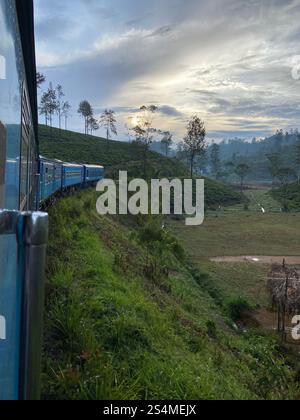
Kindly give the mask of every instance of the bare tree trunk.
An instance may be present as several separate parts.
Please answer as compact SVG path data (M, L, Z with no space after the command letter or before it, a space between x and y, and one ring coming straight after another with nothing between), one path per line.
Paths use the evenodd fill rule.
M191 178L193 178L194 172L194 156L192 156L191 159Z
M147 177L147 147L145 144L144 157L144 169L143 167L144 174L144 178L146 181Z
M242 176L241 181L241 193L243 193L244 189L244 179Z
M106 132L106 136L107 144L106 145L108 151L109 148L109 129L107 128Z

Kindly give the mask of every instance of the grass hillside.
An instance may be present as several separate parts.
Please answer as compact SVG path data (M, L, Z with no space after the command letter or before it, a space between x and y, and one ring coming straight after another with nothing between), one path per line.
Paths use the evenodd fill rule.
M223 277L208 266L204 272L191 265L177 240L166 230L161 230L161 220L149 218L116 218L98 216L95 209L97 195L92 191L85 191L60 201L50 212L51 229L47 273L47 294L43 376L43 398L48 399L141 399L145 400L158 399L289 399L299 397L295 372L284 357L275 337L271 334L255 330L241 333L232 327L241 306L245 307L244 301L228 302L222 288L218 289L216 276Z
M107 177L118 178L118 170L127 170L131 177L143 177L143 151L135 145L123 142L113 141L108 142L104 139L100 138L57 129L44 126L39 126L40 147L40 151L42 155L50 158L54 158L69 162L74 162L105 165ZM175 159L164 157L157 153L149 151L148 162L149 167L147 172L150 178L175 177L183 177L188 176L188 171L184 164ZM233 190L230 186L208 179L206 179L206 204L210 207L226 206L240 203L244 200L241 195Z
M54 158L65 161L93 164L99 164L105 166L108 176L117 176L118 170L127 170L130 176L135 177L141 174L143 167L143 149L135 144L117 141L108 141L105 139L89 135L82 134L43 126L39 126L40 152L43 156ZM155 152L148 151L148 173L150 177L157 176L173 176L175 172L179 176L185 176L187 173L187 169L182 163L175 159L169 159Z
M235 191L232 187L222 183L215 181L211 179L205 178L205 197L206 205L210 208L217 208L220 206L229 206L242 203L247 199L244 197L239 193Z
M280 202L283 206L287 208L287 210L294 211L300 211L300 182L295 182L288 185L288 186L277 189L272 192L273 197Z

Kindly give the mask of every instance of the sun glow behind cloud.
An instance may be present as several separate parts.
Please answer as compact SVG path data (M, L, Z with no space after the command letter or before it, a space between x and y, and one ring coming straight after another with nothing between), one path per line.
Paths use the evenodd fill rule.
M199 0L168 0L151 2L132 0L68 0L63 3L56 1L36 0L37 12L37 49L39 66L54 83L61 81L75 109L82 98L88 98L99 113L105 108L111 108L117 111L121 122L119 131L126 137L122 126L139 106L153 103L161 108L156 123L164 130L172 130L178 140L183 136L187 119L196 112L205 120L210 137L219 138L241 136L249 138L265 136L279 128L297 127L300 108L300 81L291 77L293 57L300 54L300 33L299 28L300 0L270 0L263 2L252 0L214 0L210 2ZM82 126L73 108L72 128L78 129Z

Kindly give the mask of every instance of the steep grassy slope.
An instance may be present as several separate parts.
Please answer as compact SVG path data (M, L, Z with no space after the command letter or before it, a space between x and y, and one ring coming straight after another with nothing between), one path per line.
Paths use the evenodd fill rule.
M286 207L287 210L294 211L300 211L300 182L294 182L285 187L283 187L279 189L274 190L272 193L273 197L280 202L283 207Z
M100 164L105 166L108 176L117 176L119 170L127 170L130 176L136 177L142 173L143 167L143 149L135 144L130 144L125 142L113 141L107 142L105 139L93 136L89 136L73 132L63 130L59 130L55 128L51 129L45 126L39 126L40 150L41 154L47 157L67 161L94 164ZM158 176L173 176L175 172L179 176L185 176L187 173L187 169L182 163L175 159L169 159L149 150L148 155L148 173L149 177Z
M166 231L161 230L160 220L100 217L95 212L96 193L86 191L61 201L50 211L51 231L47 276L47 296L43 384L43 394L46 399L241 399L294 398L298 396L293 371L286 363L274 338L258 331L240 335L230 327L231 321L225 316L226 304L224 294L210 280L215 274L208 268L204 273L190 266L176 240Z
M127 170L130 177L143 177L143 152L138 146L127 143L114 141L109 141L109 143L104 139L92 136L88 136L72 132L50 128L45 126L40 126L40 150L42 155L51 158L56 158L65 161L105 165L107 177L118 178L118 170ZM188 170L182 163L177 160L164 157L154 152L149 152L148 157L148 168L147 173L149 178L176 177L183 177L188 176ZM236 192L230 187L218 182L206 178L206 204L210 207L226 206L241 203L243 199L240 194Z

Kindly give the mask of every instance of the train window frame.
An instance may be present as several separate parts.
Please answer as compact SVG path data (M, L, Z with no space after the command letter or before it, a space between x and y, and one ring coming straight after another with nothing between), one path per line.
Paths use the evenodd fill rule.
M21 130L20 153L20 171L19 194L19 209L22 211L29 210L29 206L30 190L32 186L30 182L30 173L31 169L29 160L31 155L33 129L32 124L30 105L27 87L24 80L22 88L21 118ZM25 191L22 189L25 188Z

